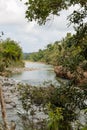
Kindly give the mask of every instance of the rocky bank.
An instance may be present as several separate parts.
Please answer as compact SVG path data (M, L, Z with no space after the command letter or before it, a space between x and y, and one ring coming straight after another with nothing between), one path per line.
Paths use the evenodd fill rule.
M14 121L16 125L16 130L23 130L22 125L21 119L20 117L23 113L23 115L26 114L23 108L22 109L22 104L20 100L20 95L18 89L21 84L23 88L24 86L24 84L22 83L20 83L13 79L5 77L0 76L0 84L2 87L3 95L5 103L6 109L7 119L10 125L11 121ZM43 109L39 109L41 108L34 105L30 104L32 106L30 110L31 112L32 107L35 112L34 118L35 122L37 121L41 121L47 117L48 116L44 114ZM0 111L0 121L2 121L2 117L1 110ZM32 91L32 87L31 85L31 89ZM31 116L30 117L32 120Z
M56 76L62 78L72 80L72 79L76 79L77 83L83 84L81 83L87 83L87 71L84 71L82 68L78 67L76 71L77 73L77 75L74 75L76 74L72 72L72 74L68 69L68 71L62 66L55 66L54 71L56 74Z
M20 110L21 106L21 102L19 100L19 94L17 90L18 85L17 81L16 81L13 79L8 78L0 76L0 84L2 87L3 95L5 103L7 116L7 119L9 123L12 121L16 122L16 124L20 123L20 121L17 115L17 111ZM1 110L0 111L0 121L2 121Z

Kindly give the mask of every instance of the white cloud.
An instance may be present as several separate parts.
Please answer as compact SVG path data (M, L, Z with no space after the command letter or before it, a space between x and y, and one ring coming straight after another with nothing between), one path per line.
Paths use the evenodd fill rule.
M72 27L68 28L67 29L67 25L68 21L66 19L68 14L69 14L73 11L73 7L72 7L67 11L62 11L60 17L55 16L54 19L48 22L47 22L45 26L41 26L37 25L37 23L33 21L28 23L26 19L25 18L25 14L26 6L22 3L24 2L20 2L20 0L0 0L0 30L5 32L5 37L10 37L15 40L20 42L20 44L22 47L24 52L29 52L36 51L41 48L43 48L48 44L61 39L65 36L67 32L72 32L73 34L73 29ZM75 8L77 8L76 6Z
M0 0L0 24L14 24L23 23L24 21L25 16L24 11L25 13L25 7L23 3L19 1L18 3L18 0L6 0L8 1L4 0Z

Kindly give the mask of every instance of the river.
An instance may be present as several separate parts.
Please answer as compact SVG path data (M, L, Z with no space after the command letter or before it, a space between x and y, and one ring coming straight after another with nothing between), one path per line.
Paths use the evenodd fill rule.
M10 77L20 82L27 83L34 86L39 86L37 85L41 86L47 84L45 85L50 84L57 85L58 83L58 81L56 79L56 74L54 73L54 69L52 65L48 65L43 63L31 62L25 62L25 67L30 69L24 70L23 72L16 74L14 74Z

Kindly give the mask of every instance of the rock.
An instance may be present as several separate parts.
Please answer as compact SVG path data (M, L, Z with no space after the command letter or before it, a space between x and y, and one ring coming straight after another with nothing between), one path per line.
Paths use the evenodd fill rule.
M81 67L77 67L77 78L75 74L70 72L71 71L66 71L64 67L62 66L57 66L54 68L54 72L55 72L57 77L63 78L71 80L72 79L76 79L77 84L80 84L78 85L85 83L87 83L87 71L84 71Z
M54 72L55 72L57 77L64 77L65 73L64 75L63 67L61 66L57 66L54 68Z
M16 128L16 123L13 121L11 121L11 126L10 130L15 130Z
M9 105L11 104L6 104L6 109L13 109L13 106ZM8 111L7 110L7 112L8 112Z
M70 79L74 78L74 75L69 72L71 71L68 71L67 74L67 78Z
M10 104L12 102L10 98L6 98L8 99L5 99L5 103L8 104Z
M15 108L16 107L16 103L15 102L11 102L10 105Z
M86 79L87 77L87 72L84 72L83 75Z
M0 125L0 130L3 130L3 128L1 124Z
M75 76L69 72L71 71L66 71L64 67L62 66L57 66L54 68L54 72L55 72L57 77L69 79L71 79Z
M0 83L2 87L4 102L5 100L6 114L7 112L8 121L13 120L15 120L16 123L18 123L19 118L17 114L17 111L15 111L21 108L21 106L22 106L20 101L19 100L19 92L17 91L18 83L17 81L13 79L0 76ZM1 118L1 114L2 114L0 110L0 116ZM18 125L17 126L19 129ZM0 130L2 130L1 128ZM12 127L13 129L13 126Z

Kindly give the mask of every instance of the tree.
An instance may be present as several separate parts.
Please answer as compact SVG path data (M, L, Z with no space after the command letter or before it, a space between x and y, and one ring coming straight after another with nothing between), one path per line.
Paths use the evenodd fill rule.
M10 66L24 66L24 63L22 61L22 50L18 43L15 41L8 38L5 40L1 40L0 43L0 72L6 71L5 70L6 68Z
M64 9L67 9L72 5L80 4L78 5L83 9L79 11L74 11L73 14L75 15L71 15L74 17L71 17L71 22L78 23L82 22L85 17L86 17L87 13L87 0L67 0L69 1L65 0L28 0L28 2L26 2L27 7L26 14L26 18L28 18L28 20L32 21L33 19L37 21L38 21L39 24L45 24L46 21L50 19L50 15L59 15L59 12Z
M60 15L60 11L65 10L67 10L70 6L74 5L73 6L77 5L79 6L79 10L74 10L72 14L69 16L68 17L69 22L70 20L70 24L74 23L74 28L76 32L75 36L74 34L74 39L76 40L77 44L82 43L83 38L87 36L87 25L86 21L87 11L87 0L67 0L69 1L65 0L29 0L25 3L27 7L26 13L26 17L29 21L33 21L34 20L38 22L40 26L41 25L47 23L45 22L51 19L51 17L49 16L55 15L59 16Z
M3 40L2 46L3 44L4 51L3 52L5 57L12 60L17 61L17 60L21 60L22 56L22 50L20 46L19 47L18 43L8 38L8 40L7 38L4 42Z
M34 21L36 21L41 25L46 23L46 21L50 20L50 16L53 15L60 15L60 11L65 10L63 9L67 10L70 6L74 5L73 6L77 5L79 6L79 10L74 10L72 14L69 16L68 17L69 22L70 20L70 24L74 23L74 28L76 32L76 34L71 37L70 36L70 34L66 36L69 36L68 39L69 37L69 41L68 43L70 47L73 44L77 45L76 46L80 45L81 49L82 47L84 51L82 52L82 56L83 54L86 59L87 55L86 53L87 51L86 47L87 45L86 43L87 39L87 25L86 21L87 11L87 0L67 0L69 1L65 0L29 0L25 3L27 7L26 14L26 18L30 21L36 20Z

